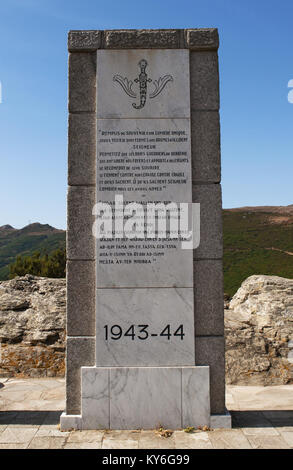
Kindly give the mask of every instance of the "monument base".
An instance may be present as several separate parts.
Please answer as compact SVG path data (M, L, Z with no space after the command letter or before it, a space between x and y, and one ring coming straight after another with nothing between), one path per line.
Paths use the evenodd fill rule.
M209 366L188 366L180 367L81 367L81 415L67 415L63 413L61 417L61 430L78 429L153 429L159 426L174 429L180 429L192 426L207 426L225 423L225 427L230 427L227 418L222 422L219 415L216 420L210 416L210 403Z

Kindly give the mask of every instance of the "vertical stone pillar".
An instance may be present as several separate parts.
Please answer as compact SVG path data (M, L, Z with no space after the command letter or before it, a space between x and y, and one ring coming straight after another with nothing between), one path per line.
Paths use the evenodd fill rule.
M81 367L95 365L95 244L92 235L92 208L95 202L96 112L96 50L100 43L100 32L71 32L68 39L69 59L69 85L68 108L69 113L68 128L68 201L67 212L68 216L67 227L67 342L66 365L66 415L79 415L81 411Z
M85 429L111 427L155 427L154 417L145 408L133 419L118 414L132 415L124 404L129 399L139 403L139 394L144 395L144 383L159 401L161 394L167 396L170 385L174 389L166 409L170 414L169 427L180 427L184 425L208 424L214 427L231 425L230 417L225 410L224 323L223 314L222 231L222 213L220 175L219 82L217 49L218 45L217 29L189 29L185 30L122 30L100 31L70 31L68 40L69 58L68 201L67 262L67 339L66 378L66 410L61 419L61 429ZM190 101L188 115L190 130L190 155L192 170L192 201L200 203L201 221L201 238L199 247L193 252L193 289L186 274L182 283L174 276L173 285L179 294L174 300L183 298L183 304L175 306L171 303L168 308L178 309L179 317L185 301L194 308L194 342L182 353L179 348L176 360L176 342L169 356L157 361L146 351L143 358L139 346L131 362L125 349L121 349L122 359L111 359L111 349L104 346L101 334L106 318L102 310L115 312L123 300L122 310L132 310L133 323L142 322L136 302L136 291L141 293L145 303L151 282L147 279L137 284L121 283L119 277L100 270L98 261L101 251L92 234L93 217L92 210L97 197L99 155L102 145L97 134L105 124L120 127L115 120L129 116L105 114L107 103L113 96L102 94L99 80L104 71L103 59L111 56L98 54L99 59L97 72L97 50L106 51L145 51L158 50L184 51L188 58L188 82L190 86ZM159 301L168 305L168 296L164 297L164 287L171 288L168 280L161 281L155 274L154 279L163 295L157 297L155 289L149 290L150 308L155 309ZM124 383L128 395L119 394L112 406L109 392L119 381ZM169 111L172 119L182 118L178 110ZM97 79L100 90L98 110L96 100L96 89ZM135 286L130 302L126 294ZM192 302L185 297L190 290L193 294ZM178 87L173 100L180 95ZM146 119L155 117L151 114L145 114ZM111 342L118 352L117 343ZM176 271L178 264L171 267ZM188 334L193 331L190 325Z
M201 33L196 30L188 30L186 35L187 45L190 49L191 93L192 142L193 186L193 202L201 202L201 239L199 247L194 252L194 296L196 365L206 364L210 366L210 387L211 407L212 423L217 424L217 415L225 415L225 364L223 288L223 266L222 262L223 252L222 229L221 171L220 146L219 94L218 47L219 43L217 30L206 30ZM229 416L225 421L229 421Z

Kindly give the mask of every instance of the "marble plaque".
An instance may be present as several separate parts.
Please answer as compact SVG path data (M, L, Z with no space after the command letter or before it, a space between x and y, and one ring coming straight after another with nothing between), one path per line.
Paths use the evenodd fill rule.
M97 200L115 202L115 195L123 196L124 202L155 203L178 203L191 201L190 126L189 119L98 119L97 152ZM97 240L97 287L132 287L136 286L153 287L193 287L192 257L190 251L181 249L181 241L177 239L124 239ZM145 224L148 217L145 211Z
M82 385L82 429L153 429L160 425L166 428L174 429L210 425L209 386L209 367L201 366L185 366L178 367L82 367L81 371Z
M97 289L96 347L96 366L142 366L171 365L181 366L186 365L194 365L195 359L194 336L193 299L193 288L140 288L128 289L120 288L116 289Z
M139 50L109 51L101 50L97 51L97 118L140 118L151 117L156 118L185 117L189 118L190 114L189 69L189 50L146 50ZM144 83L139 79L144 77Z
M194 364L193 260L192 252L181 248L181 239L169 237L167 228L167 237L147 237L147 204L176 204L175 213L168 212L168 225L181 203L190 203L192 199L190 115L189 72L189 52L184 50L126 50L122 51L97 51L97 202L109 203L114 217L116 197L123 198L124 209L131 203L140 203L144 211L139 221L144 236L132 238L117 233L117 226L123 232L127 218L120 214L121 224L111 217L109 238L97 239L96 266L97 305L96 326L96 366L181 366Z

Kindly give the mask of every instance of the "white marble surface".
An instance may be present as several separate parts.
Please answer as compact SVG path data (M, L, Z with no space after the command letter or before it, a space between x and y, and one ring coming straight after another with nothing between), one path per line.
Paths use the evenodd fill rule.
M123 194L124 201L160 201L191 202L192 198L191 185L192 181L191 170L190 118L180 119L171 118L167 119L97 119L97 201L114 200L114 194Z
M177 428L181 427L181 372L180 368L149 368L124 368L110 369L110 386L111 392L110 421L112 429L150 429L155 428L161 425L166 428Z
M141 203L156 202L170 202L178 204L192 201L191 186L190 119L142 119L138 120L126 119L98 119L97 170L97 201L115 201L115 195L122 195L125 203L132 201ZM182 250L180 241L175 239L160 240L156 239L115 239L113 223L113 238L108 240L97 240L97 287L193 287L193 263L191 250ZM143 134L140 138L153 140L160 139L172 140L169 142L146 143L157 148L150 150L136 151L143 156L132 156L130 152L137 152L133 149L134 143L126 141L137 137L120 134L130 132L147 133L152 132L163 133L166 129L171 133L167 136L161 135L147 136ZM147 214L145 210L143 223L147 223ZM106 134L109 132L119 133L113 136ZM184 142L175 142L182 138Z
M158 242L150 240L142 240L137 241L131 240L121 242L113 241L101 241L97 243L96 288L132 288L136 287L153 288L193 288L193 267L192 250L182 250L180 242L168 241ZM119 252L119 256L115 255Z
M209 394L210 390L209 375L209 366L198 366L192 369L190 368L182 368L182 427L185 428L193 425L194 427L206 425L210 417L210 403Z
M209 400L209 368L200 366L187 367L114 367L110 368L102 367L82 367L82 416L70 416L62 415L61 420L62 429L147 429L154 429L161 425L165 428L180 429L189 426L210 425Z
M181 49L175 50L145 50L97 50L97 117L102 118L124 117L129 118L154 117L158 118L165 117L189 117L190 110L189 75L189 51ZM147 75L147 83L146 102L143 108L135 109L132 104L138 105L140 101L139 83L135 82L141 71L139 64L140 60L147 60L145 71ZM154 98L150 97L157 87L155 81L163 80L170 75L173 79L168 81L160 93ZM122 84L113 78L118 76L128 87L132 81L130 96L124 91Z
M193 288L156 288L150 289L141 288L139 289L97 289L96 342L96 366L170 366L195 365L194 339ZM110 339L110 328L114 325L119 325L124 333L120 339ZM160 332L169 324L172 335L169 340L166 336L160 336ZM131 325L134 325L135 338L123 335ZM183 339L173 334L182 323L184 335ZM141 331L140 325L148 325L147 331L150 335L145 339L139 339L138 335L144 338L147 334ZM105 325L108 325L108 340L105 339ZM115 327L114 333L119 332L119 328Z
M109 387L109 374L107 368L83 367L81 369L82 386L81 388L82 406L82 425L83 429L107 429L110 427L109 404L110 394Z

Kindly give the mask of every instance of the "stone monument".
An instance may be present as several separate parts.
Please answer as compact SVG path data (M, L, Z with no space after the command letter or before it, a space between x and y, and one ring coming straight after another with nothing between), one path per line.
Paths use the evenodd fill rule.
M218 34L216 29L189 29L185 30L135 30L69 31L68 229L67 234L67 320L66 409L61 418L61 429L149 429L161 426L176 429L192 426L231 427L231 419L225 408L225 386L221 210L218 50ZM174 204L197 203L200 208L200 242L196 249L183 249L181 240L158 236L158 231L143 239L146 228L143 210L147 207L160 207ZM142 211L126 237L123 231L138 204ZM108 227L107 237L96 237L97 220L106 213L102 228ZM138 225L143 236L136 236ZM114 222L109 216L120 214ZM157 212L155 224L161 219ZM173 218L170 211L167 223Z

